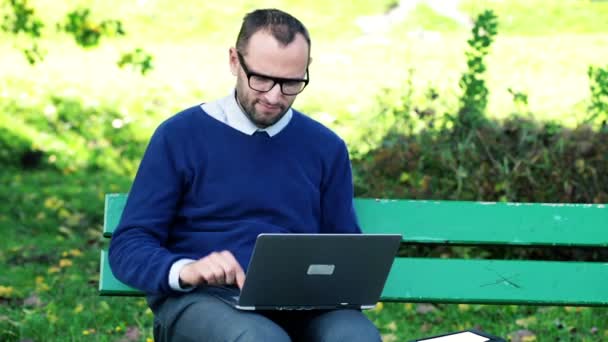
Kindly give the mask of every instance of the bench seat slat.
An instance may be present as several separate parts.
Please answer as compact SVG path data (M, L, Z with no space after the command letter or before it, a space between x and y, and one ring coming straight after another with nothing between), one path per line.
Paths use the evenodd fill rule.
M366 233L402 233L404 242L425 243L481 244L514 245L585 246L608 247L608 230L605 225L608 220L608 206L601 204L557 204L535 203L494 203L455 201L385 200L366 199L356 198L355 207L362 229Z
M142 296L143 293L123 283L116 278L111 271L108 259L108 254L106 250L101 250L100 267L100 273L99 290L99 294L103 296L118 296L122 295L127 296Z
M541 261L439 259L417 258L396 258L381 297L382 301L417 302L508 304L569 305L608 305L608 263L572 263ZM141 296L143 293L128 286L116 279L110 270L106 251L102 251L101 262L101 278L99 289L101 295L110 295Z
M415 258L396 258L382 295L383 301L421 302L485 303L490 304L543 304L550 305L608 305L608 263L510 260L450 259Z

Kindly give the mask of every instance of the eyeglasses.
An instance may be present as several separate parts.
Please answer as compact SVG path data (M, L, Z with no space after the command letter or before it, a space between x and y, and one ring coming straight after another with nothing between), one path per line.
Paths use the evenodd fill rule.
M282 94L289 96L296 95L303 91L309 82L309 71L307 67L306 72L306 78L304 79L281 78L264 75L251 71L247 66L241 53L236 51L240 63L248 79L248 84L251 89L261 92L267 92L274 88L277 83L279 84Z

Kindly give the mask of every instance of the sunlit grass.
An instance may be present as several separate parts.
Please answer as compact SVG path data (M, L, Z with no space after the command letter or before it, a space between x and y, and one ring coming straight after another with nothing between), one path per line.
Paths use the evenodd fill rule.
M500 32L509 35L539 36L546 35L573 34L602 34L608 32L608 21L604 19L608 16L608 2L599 0L479 0L462 0L460 8L469 13L475 14L485 9L491 9L496 12L499 18Z
M43 64L33 67L28 66L18 53L5 45L3 57L11 67L5 73L8 78L25 78L42 91L78 94L85 97L85 102L104 100L123 104L133 112L155 101L171 100L167 107L160 106L159 117L167 116L182 107L222 96L230 91L234 80L228 69L228 42L223 46L192 41L173 44L149 44L145 48L155 55L155 70L146 77L118 68L115 63L123 44L105 45L94 51L82 51L69 42L54 46ZM440 34L424 37L393 32L392 41L384 43L380 37L369 36L338 43L320 42L314 46L310 86L297 101L296 106L310 112L326 112L338 117L349 117L349 108L358 108L355 114L369 116L377 113L366 112L376 102L376 96L382 88L398 88L404 86L408 77L408 69L413 69L413 84L417 92L430 87L438 88L440 96L458 97L458 80L465 67L463 53L467 35ZM542 118L569 121L575 106L589 97L589 87L586 72L590 65L603 65L608 58L608 34L602 35L565 35L549 37L498 37L489 57L487 78L490 91L489 115L504 116L514 110L513 102L506 89L512 88L529 94L529 110Z

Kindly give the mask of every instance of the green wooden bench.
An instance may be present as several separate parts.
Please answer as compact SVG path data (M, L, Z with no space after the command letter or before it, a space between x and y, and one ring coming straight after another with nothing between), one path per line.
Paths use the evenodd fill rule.
M404 244L484 246L533 246L589 247L608 248L608 207L604 205L570 204L490 203L481 202L355 199L355 207L364 233L401 233ZM382 294L381 301L452 303L523 304L553 305L608 306L608 262L460 259L438 258L396 257ZM101 251L100 295L141 295L141 293L123 284L114 277L109 267L106 251ZM103 236L109 239L118 223L126 200L126 194L108 194L106 198Z

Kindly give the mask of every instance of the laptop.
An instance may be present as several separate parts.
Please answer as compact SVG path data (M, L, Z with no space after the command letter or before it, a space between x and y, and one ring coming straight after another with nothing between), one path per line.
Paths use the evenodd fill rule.
M237 287L218 287L211 290L221 299L241 310L307 310L344 308L367 309L374 308L379 299L401 241L401 235L397 234L260 234L257 238L246 276L245 282L240 294Z

